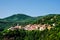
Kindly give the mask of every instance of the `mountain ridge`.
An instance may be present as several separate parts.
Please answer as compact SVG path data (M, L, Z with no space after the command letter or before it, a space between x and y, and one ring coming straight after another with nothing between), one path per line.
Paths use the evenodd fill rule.
M1 19L5 21L10 21L14 22L18 21L22 21L30 19L30 20L35 18L24 14L14 14L14 15Z

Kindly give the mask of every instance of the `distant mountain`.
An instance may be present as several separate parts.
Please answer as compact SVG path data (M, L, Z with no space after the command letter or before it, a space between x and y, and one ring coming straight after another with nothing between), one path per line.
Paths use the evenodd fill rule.
M17 14L13 15L9 17L2 19L4 20L12 22L21 22L31 20L35 19L34 18L30 16L23 14Z

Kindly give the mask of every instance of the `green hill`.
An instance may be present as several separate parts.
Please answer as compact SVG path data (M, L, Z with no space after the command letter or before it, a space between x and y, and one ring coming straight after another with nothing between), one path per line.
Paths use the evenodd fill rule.
M23 14L17 14L10 16L6 18L4 18L4 20L14 22L19 22L27 20L33 20L34 18L30 16Z
M42 23L45 24L43 23L48 24L46 23L50 24L55 23L57 24L59 21L60 23L60 14L48 14L50 15L46 15L39 18L38 16L38 19L34 22L36 23L40 24L38 23Z

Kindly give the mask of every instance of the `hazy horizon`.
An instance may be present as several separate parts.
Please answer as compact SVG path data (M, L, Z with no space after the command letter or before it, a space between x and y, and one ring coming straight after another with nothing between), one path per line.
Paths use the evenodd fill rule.
M37 16L41 16L51 14L60 14L60 0L0 0L0 18L4 18L15 14L20 14L18 13L23 14L24 14L35 17Z

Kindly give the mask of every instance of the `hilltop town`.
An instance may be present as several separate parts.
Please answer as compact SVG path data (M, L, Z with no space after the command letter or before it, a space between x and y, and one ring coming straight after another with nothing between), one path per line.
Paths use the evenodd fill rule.
M25 26L24 27L19 25L18 23L17 25L13 27L13 26L8 29L9 30L13 30L11 31L19 29L30 30L38 30L42 31L46 29L51 30L49 29L54 28L50 25L46 24L32 24L34 25L30 24L29 24ZM55 24L52 25L55 26Z

